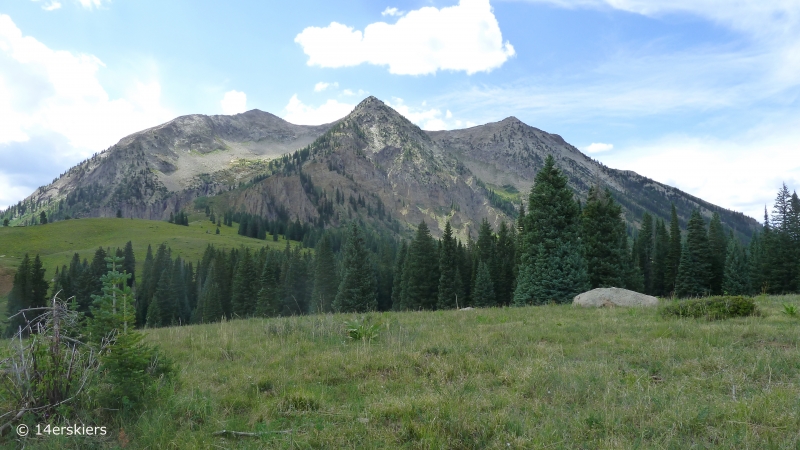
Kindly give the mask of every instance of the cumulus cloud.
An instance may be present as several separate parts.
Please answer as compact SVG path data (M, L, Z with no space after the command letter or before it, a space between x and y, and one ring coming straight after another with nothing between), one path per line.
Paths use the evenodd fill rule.
M320 82L315 84L314 89L315 92L321 92L329 88L333 88L335 89L339 87L338 82L329 83L327 82Z
M613 144L601 143L592 143L589 145L582 149L588 153L594 153L605 152L613 149L614 148Z
M54 0L49 2L42 6L42 8L46 11L53 11L61 8L62 4L59 2Z
M402 11L398 10L398 8L394 7L388 7L380 14L383 16L401 16L405 13Z
M356 105L352 104L338 102L337 100L329 99L323 104L317 107L304 104L295 94L291 98L285 108L283 118L290 123L302 125L317 125L333 122L344 117L354 109Z
M454 119L452 113L449 109L443 114L439 108L428 108L426 100L422 102L420 107L413 107L406 104L402 98L393 97L392 101L386 103L410 121L414 123L422 129L431 131L455 129L463 127L475 126L473 122Z
M157 81L131 83L121 98L110 98L98 79L98 72L105 68L103 62L91 55L51 49L31 36L25 36L8 15L0 15L0 170L3 174L3 180L21 180L19 172L14 172L10 161L25 162L29 165L39 161L47 164L47 173L54 175L83 158L112 145L126 135L156 125L175 116L161 105L161 88ZM19 187L0 185L0 192L8 192ZM51 180L40 179L41 185ZM31 190L37 186L25 186ZM50 145L57 140L59 145ZM23 146L13 145L28 142ZM19 170L24 171L24 163Z
M359 89L356 91L350 90L352 89L345 89L342 91L342 95L347 96L354 96L363 97L369 93L361 89Z
M232 115L242 113L246 111L246 94L243 92L232 90L225 93L220 103L224 115Z
M389 73L403 75L418 75L433 74L440 70L464 71L468 74L490 71L500 66L516 53L509 41L503 42L501 31L488 0L460 0L458 5L442 8L426 7L409 12L392 25L381 21L367 25L363 32L352 27L335 22L326 27L307 27L295 39L308 57L307 65L333 68L355 66L365 63L388 66Z

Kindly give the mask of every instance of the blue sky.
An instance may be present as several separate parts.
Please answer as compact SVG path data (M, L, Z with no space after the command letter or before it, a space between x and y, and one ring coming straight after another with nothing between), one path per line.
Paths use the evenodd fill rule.
M296 123L325 123L343 116L368 94L384 100L426 130L461 128L514 116L531 125L556 134L612 168L629 169L728 208L738 210L760 219L783 181L792 189L800 188L800 0L541 0L497 1L479 0L424 1L230 2L187 0L7 0L0 8L0 209L21 199L80 160L117 142L124 136L184 114L224 114L259 108Z

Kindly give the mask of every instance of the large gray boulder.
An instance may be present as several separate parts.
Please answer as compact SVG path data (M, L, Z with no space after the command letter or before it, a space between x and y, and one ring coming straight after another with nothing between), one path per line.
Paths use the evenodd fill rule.
M613 288L598 288L580 294L574 297L573 304L585 307L606 307L621 306L627 307L634 306L658 306L658 299L655 297L624 289L611 287Z

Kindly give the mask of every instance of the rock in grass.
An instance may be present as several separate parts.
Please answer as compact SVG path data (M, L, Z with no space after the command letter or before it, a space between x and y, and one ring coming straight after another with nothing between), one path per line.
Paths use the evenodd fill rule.
M622 306L626 307L635 306L658 306L658 299L655 297L624 289L611 287L613 288L598 288L580 294L574 297L573 304L585 307L605 307Z

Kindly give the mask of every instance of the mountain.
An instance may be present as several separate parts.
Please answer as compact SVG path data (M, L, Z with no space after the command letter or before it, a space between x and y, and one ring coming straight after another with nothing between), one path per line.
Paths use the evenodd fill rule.
M128 136L112 147L79 164L8 211L19 223L45 209L52 219L91 216L122 216L163 220L175 212L205 204L218 210L239 211L272 220L297 220L327 226L355 219L404 235L425 219L437 236L448 219L461 237L473 233L484 218L497 227L501 221L512 222L546 156L552 154L582 201L591 185L607 186L624 208L627 221L634 226L645 211L668 220L670 203L675 203L684 225L692 210L698 207L707 218L718 211L724 224L746 239L760 225L753 219L717 206L637 174L609 168L588 157L560 137L526 125L514 117L468 129L447 131L423 131L378 99L371 96L360 103L348 116L334 123L317 126L293 125L271 114L256 110L233 116L186 115L162 125Z

